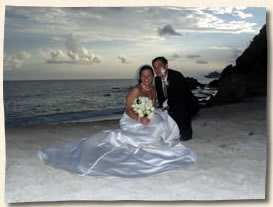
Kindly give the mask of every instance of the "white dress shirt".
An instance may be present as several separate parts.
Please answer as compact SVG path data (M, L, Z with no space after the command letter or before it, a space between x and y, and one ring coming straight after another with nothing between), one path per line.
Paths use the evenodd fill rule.
M168 100L167 87L167 81L168 75L166 75L164 79L161 79L162 83L162 87L164 95L166 98L166 99L163 103L163 108L168 107L168 102L167 104Z

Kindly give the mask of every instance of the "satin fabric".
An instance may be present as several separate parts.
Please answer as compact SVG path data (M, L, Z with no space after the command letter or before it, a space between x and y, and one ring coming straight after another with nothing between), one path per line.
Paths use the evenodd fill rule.
M166 112L156 111L152 121L146 126L144 126L136 120L131 119L125 112L120 120L120 129L114 130L105 130L89 137L85 138L69 143L61 144L44 149L38 151L38 157L47 164L53 167L63 169L77 175L84 176L106 176L129 177L143 177L152 175L166 171L180 169L192 163L196 160L196 156L191 150L180 143L179 138L179 130L175 122Z

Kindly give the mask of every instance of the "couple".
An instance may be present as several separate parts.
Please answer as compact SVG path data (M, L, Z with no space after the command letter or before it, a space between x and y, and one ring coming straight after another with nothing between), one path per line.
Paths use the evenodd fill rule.
M175 96L177 92L171 90L171 84L179 84L172 81L172 78L180 80L179 73L174 71L168 70L168 66L160 56L159 58L154 59L153 64L157 77L155 80L157 90L152 85L154 78L154 73L152 67L148 65L142 66L138 72L138 83L130 92L127 98L125 111L120 120L120 129L114 130L105 130L89 137L78 140L70 143L62 144L43 149L38 151L38 157L48 165L66 170L74 174L82 176L111 176L132 178L149 176L167 171L180 169L192 163L196 160L195 154L188 148L181 144L180 140L182 135L191 135L191 128L185 133L182 131L185 127L184 116L181 121L178 117L187 113L182 111L180 116L175 113L180 112L180 108L176 111L171 100L180 100L180 98ZM147 97L155 107L157 91L158 91L158 101L163 110L156 109L152 118L141 117L134 111L132 106L137 97ZM167 94L164 96L162 85L159 78L166 78L167 76L169 81L168 98L169 101L165 101ZM168 115L167 108L174 119ZM174 120L178 120L178 125ZM183 93L183 90L178 92Z
M132 100L139 96L148 96L155 103L156 97L158 102L158 107L163 111L168 111L169 115L174 119L177 124L179 128L180 134L180 141L186 141L192 139L192 135L191 118L198 110L198 101L193 95L183 75L179 72L168 68L168 60L164 57L158 57L152 60L152 65L156 74L155 80L155 84L156 88L153 88L152 85L154 74L153 70L151 66L147 65L142 66L137 73L137 77L143 77L143 80L139 78L138 84L130 93L128 97L126 109L127 114L129 114L131 118L136 119L136 114L129 109L132 104ZM144 74L141 75L142 69ZM152 90L150 94L148 90ZM146 119L147 123L150 120Z

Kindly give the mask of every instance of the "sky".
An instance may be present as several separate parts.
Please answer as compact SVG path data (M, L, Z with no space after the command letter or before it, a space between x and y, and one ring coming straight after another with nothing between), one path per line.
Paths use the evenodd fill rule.
M227 65L234 64L236 59L248 46L254 37L266 22L266 9L262 7L203 8L177 7L75 7L71 8L51 7L21 7L7 6L5 12L4 41L4 80L36 80L81 79L129 79L133 78L138 67L144 64L151 64L152 59L158 56L165 56L169 61L169 68L175 69L187 76L196 78L200 81L204 80L204 76L210 72L215 71L221 72Z

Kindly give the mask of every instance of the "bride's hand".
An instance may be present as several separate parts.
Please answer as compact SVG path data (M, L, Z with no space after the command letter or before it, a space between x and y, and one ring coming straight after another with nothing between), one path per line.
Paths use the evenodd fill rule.
M141 117L140 119L140 123L144 125L148 125L150 123L150 119L149 119L146 117Z

